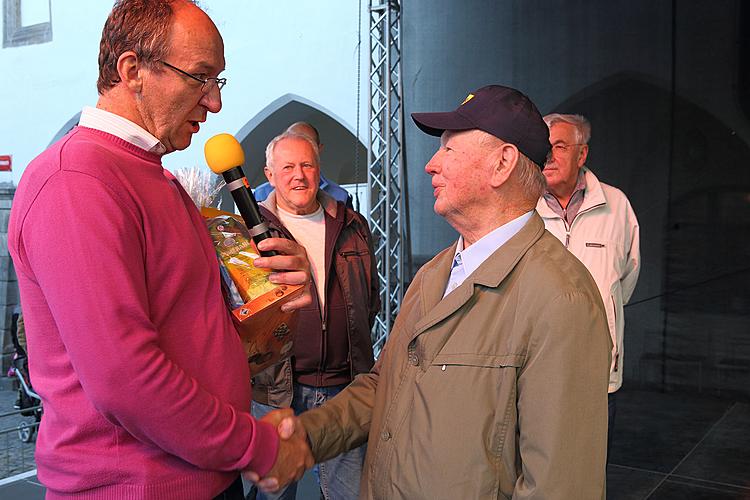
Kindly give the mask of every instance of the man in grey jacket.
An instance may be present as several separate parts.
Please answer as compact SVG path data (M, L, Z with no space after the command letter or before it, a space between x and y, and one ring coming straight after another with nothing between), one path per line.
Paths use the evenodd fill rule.
M591 126L585 116L555 113L543 117L550 130L551 153L548 158L543 172L547 181L547 189L537 204L537 210L544 221L546 229L558 238L588 269L596 282L603 300L613 347L611 357L608 404L608 456L611 445L616 413L616 392L622 387L624 319L623 305L628 302L635 288L640 269L639 226L634 212L625 194L618 189L602 182L585 166L588 155Z
M455 112L412 114L421 131L442 138L440 147L426 167L434 189L434 210L460 233L459 240L422 267L409 287L388 341L371 373L360 375L333 400L298 417L309 438L316 461L323 460L368 441L360 494L363 499L503 498L604 499L609 337L604 309L596 285L584 266L547 232L534 207L545 186L540 167L549 152L548 130L535 106L524 94L507 87L492 85L471 92Z

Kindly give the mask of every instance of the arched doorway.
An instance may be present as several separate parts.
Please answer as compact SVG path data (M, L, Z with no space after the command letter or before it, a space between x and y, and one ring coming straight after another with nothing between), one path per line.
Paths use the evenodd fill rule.
M244 170L250 184L254 188L266 181L263 171L265 163L265 149L270 140L294 122L303 121L310 123L319 131L321 141L324 147L321 153L321 171L330 180L346 187L357 185L359 193L365 193L367 180L367 154L365 145L356 137L356 131L334 113L311 101L295 94L286 94L273 101L245 124L235 135L245 151L245 166ZM229 193L222 189L220 208L227 210L233 210L233 202ZM365 207L365 199L360 199L360 206ZM355 209L358 201L355 195Z
M64 136L78 124L80 120L81 112L78 112L65 123L58 131L52 139L48 145L48 147L55 143Z
M321 141L324 146L321 156L321 166L323 174L331 180L339 184L367 183L367 163L366 148L355 136L356 131L333 113L305 98L292 94L286 94L271 103L243 126L236 135L246 153L246 175L253 188L266 181L262 171L265 161L265 148L269 141L294 122L303 121L310 123L318 129Z

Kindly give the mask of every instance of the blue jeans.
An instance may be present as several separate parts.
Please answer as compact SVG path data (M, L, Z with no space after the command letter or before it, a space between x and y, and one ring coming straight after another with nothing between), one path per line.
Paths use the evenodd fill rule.
M359 495L360 477L366 451L366 444L315 466L313 470L325 500L356 500ZM349 384L327 387L316 387L299 384L294 384L294 391L292 403L292 409L298 415L309 409L320 406L338 393ZM261 492L257 492L257 500L294 500L296 496L297 484L293 483L276 493L270 494ZM252 402L252 413L254 417L260 418L276 408L271 406Z

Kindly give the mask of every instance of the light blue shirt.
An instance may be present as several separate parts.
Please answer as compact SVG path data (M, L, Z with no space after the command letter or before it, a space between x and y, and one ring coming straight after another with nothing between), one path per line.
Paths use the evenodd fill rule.
M462 284L465 279L469 276L491 255L522 229L531 218L534 211L532 210L512 220L490 232L465 250L463 236L459 237L449 279L443 297Z

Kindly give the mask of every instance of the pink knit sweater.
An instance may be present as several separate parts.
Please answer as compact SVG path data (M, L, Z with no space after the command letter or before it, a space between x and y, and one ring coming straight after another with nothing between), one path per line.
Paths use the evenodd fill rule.
M202 219L186 193L160 163L159 158L105 132L79 127L39 156L27 167L14 198L8 234L9 247L17 272L27 330L31 377L45 405L36 450L39 480L48 488L47 498L126 499L208 499L221 492L237 477L237 471L248 467L264 475L276 459L278 441L273 426L256 422L249 413L251 395L249 367L221 295L216 257Z

